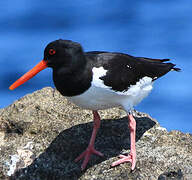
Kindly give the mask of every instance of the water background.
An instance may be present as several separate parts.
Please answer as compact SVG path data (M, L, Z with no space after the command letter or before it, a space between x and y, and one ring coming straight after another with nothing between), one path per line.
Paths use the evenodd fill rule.
M148 113L159 121L161 125L165 127L169 130L175 129L192 133L192 120L191 116L192 104L192 41L192 0L187 0L183 1L177 0L150 0L146 1L116 0L93 0L95 1L81 0L56 0L52 1L48 0L13 0L2 0L0 3L0 108L5 107L12 103L19 98L27 94L46 86L50 86L54 87L52 80L52 69L46 69L22 86L13 91L7 89L14 81L40 61L43 57L43 52L44 48L49 42L60 38L73 40L81 43L85 51L97 50L122 52L137 56L156 58L170 58L178 67L182 69L181 73L171 72L157 81L151 94L142 103L137 106L137 110Z

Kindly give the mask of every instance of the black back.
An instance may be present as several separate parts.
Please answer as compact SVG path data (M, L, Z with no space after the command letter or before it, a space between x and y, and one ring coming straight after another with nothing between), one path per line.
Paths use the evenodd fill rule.
M162 76L171 70L179 71L179 68L174 68L175 65L171 63L164 63L170 59L155 59L140 57L134 57L126 54L120 53L113 53L102 51L93 51L84 53L84 52L80 44L69 40L65 40L59 39L48 44L44 52L44 59L47 63L48 66L53 68L53 77L54 83L56 87L61 94L65 96L72 96L79 95L86 91L90 87L93 78L93 74L92 69L95 67L103 67L107 72L105 76L100 77L104 84L109 87L115 91L126 91L131 85L135 85L138 81L144 77L150 77L154 80ZM53 51L54 53L49 52Z
M169 61L169 59L155 59L139 57L134 57L126 54L120 53L113 53L94 51L92 52L88 52L87 51L86 56L92 64L91 66L94 67L99 67L103 65L104 69L108 70L106 76L101 77L100 79L103 80L104 84L112 89L116 91L126 91L130 86L131 85L135 85L141 78L146 77L144 76L150 77L154 80L164 75L171 70L175 70L178 71L181 69L175 68L174 67L175 65L171 63L164 63L165 61Z

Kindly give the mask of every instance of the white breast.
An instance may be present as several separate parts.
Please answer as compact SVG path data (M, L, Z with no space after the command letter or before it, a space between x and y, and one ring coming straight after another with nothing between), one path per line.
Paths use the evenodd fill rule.
M114 107L121 106L128 112L145 97L147 96L152 89L152 78L148 77L144 77L138 81L135 85L131 85L129 89L127 91L123 92L118 92L111 89L111 87L105 85L101 79L98 79L101 77L105 75L106 75L107 71L102 67L98 68L93 68L93 78L91 86L87 91L80 95L71 97L67 97L69 101L70 101L78 106L85 109L96 110L100 110Z

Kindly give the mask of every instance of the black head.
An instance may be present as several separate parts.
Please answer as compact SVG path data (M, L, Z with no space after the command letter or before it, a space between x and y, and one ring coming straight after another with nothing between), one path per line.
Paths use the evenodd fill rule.
M47 45L44 51L44 59L47 63L47 66L50 67L55 68L64 67L68 68L74 66L78 66L76 65L80 64L82 65L85 60L85 59L82 47L81 46L79 43L68 40L64 40L60 39L52 42Z
M58 75L60 74L65 75L73 73L78 71L78 72L85 67L86 63L86 59L83 52L82 48L80 44L69 40L63 40L59 39L48 44L44 51L44 59L37 64L36 66L26 73L9 87L10 91L16 88L33 77L34 76L39 72L48 67L52 67L53 69L53 75L54 73Z

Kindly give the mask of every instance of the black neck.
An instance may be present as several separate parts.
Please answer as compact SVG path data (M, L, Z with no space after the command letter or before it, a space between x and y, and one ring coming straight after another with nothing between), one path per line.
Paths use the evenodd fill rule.
M73 66L70 68L61 67L53 68L53 79L57 90L64 96L74 96L79 95L86 91L91 85L92 77L92 73L91 69L87 68L87 63L83 63L85 64L80 64L78 67L76 63L76 67Z

